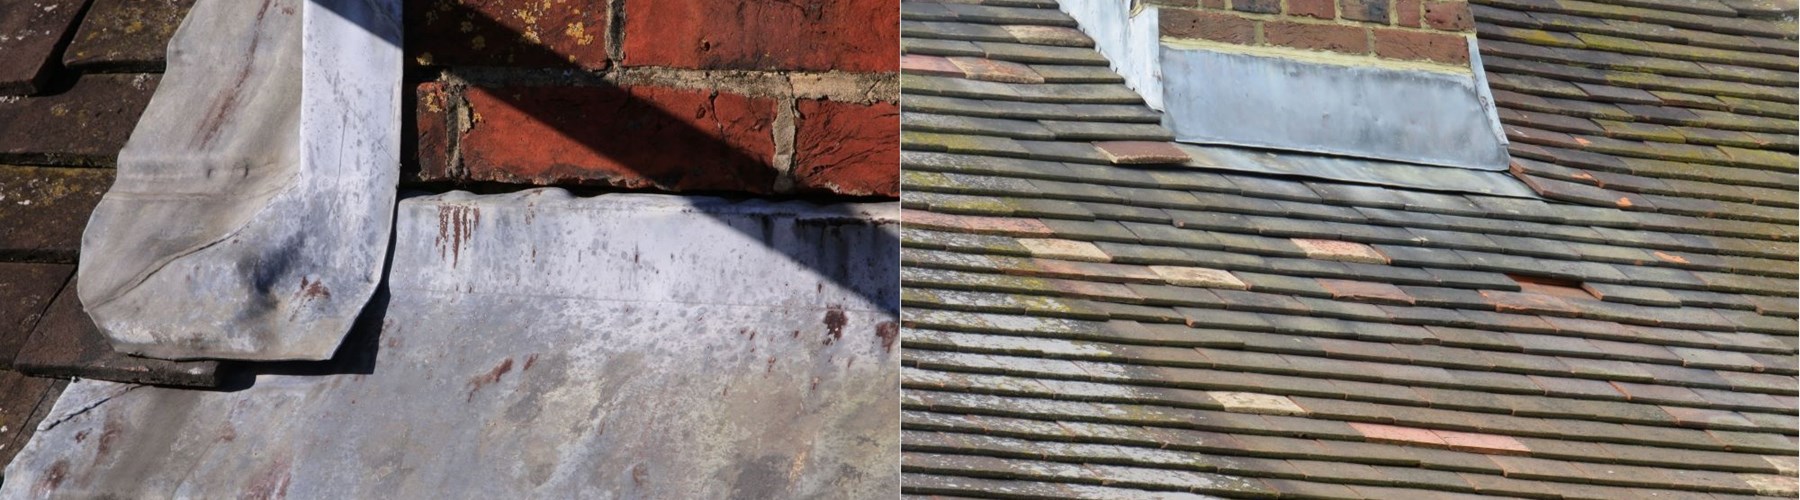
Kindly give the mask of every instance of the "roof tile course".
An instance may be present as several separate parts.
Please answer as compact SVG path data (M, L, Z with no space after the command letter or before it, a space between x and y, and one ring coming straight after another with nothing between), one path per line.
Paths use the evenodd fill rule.
M1791 23L1769 22L1766 7L1747 20L1732 5L1487 0L1473 9L1520 178L1545 199L1428 191L1249 173L1192 159L1186 169L1129 166L1071 129L1120 134L1156 116L1117 80L998 84L925 67L903 68L904 115L1022 120L1002 126L903 132L905 229L903 237L905 492L916 495L1141 497L1181 493L1231 497L1401 498L1488 495L1557 498L1723 497L1792 494L1796 399L1794 149L1785 140L1756 141L1754 133L1791 137L1792 75L1792 50L1764 40L1794 38ZM908 56L942 53L951 41L1002 41L1019 26L1072 25L1048 2L979 2L1008 10L908 0L901 8ZM1028 241L1088 242L1103 255L1030 251ZM1515 278L1563 280L1571 293L1522 286ZM955 57L1014 59L969 43ZM1054 138L1014 137L1041 126Z
M157 85L168 39L192 2L187 0L140 2L117 0L12 2L0 7L0 463L10 462L67 383L51 377L76 377L208 386L219 385L215 362L179 363L131 358L114 353L80 309L71 280L79 250L81 232L96 202L113 181L112 165Z

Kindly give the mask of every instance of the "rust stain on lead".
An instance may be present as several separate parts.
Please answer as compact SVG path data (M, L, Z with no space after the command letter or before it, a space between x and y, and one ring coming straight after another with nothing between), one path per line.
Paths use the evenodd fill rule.
M331 295L329 288L324 285L321 281L312 281L306 277L302 277L300 288L300 294L303 298L310 299L329 299Z
M477 206L441 205L438 209L438 234L435 241L440 254L440 259L449 258L454 268L460 260L460 250L473 236L473 231L480 219L480 211Z
M237 108L240 96L245 92L244 86L248 81L253 67L247 64L240 67L229 90L223 94L224 100L209 113L200 126L203 131L199 145L200 149L210 146L217 138L224 128L226 119ZM248 48L245 52L244 60L249 60L251 55L256 53L263 37L259 34L252 37ZM256 15L257 22L262 23L273 1L265 0ZM283 13L292 14L285 9Z
M501 380L504 375L512 370L514 362L512 358L508 357L501 363L486 373L473 378L468 383L469 390L466 401L472 401L475 394L484 387L491 384L496 383Z
M899 335L899 327L897 323L893 321L886 321L877 325L875 333L878 338L880 338L884 351L891 351L897 340Z
M847 322L847 318L841 305L830 305L824 317L823 323L826 327L828 336L825 340L825 344L829 345L842 337L843 333L843 329Z
M283 453L271 464L269 468L256 475L246 486L239 498L246 499L268 500L286 498L288 488L291 482L291 457Z
M34 496L41 497L47 497L61 486L69 471L69 463L65 460L58 460L50 466L45 473L34 486Z

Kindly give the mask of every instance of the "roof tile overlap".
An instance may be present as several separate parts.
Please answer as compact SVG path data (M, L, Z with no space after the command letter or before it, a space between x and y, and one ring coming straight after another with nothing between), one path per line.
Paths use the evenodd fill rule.
M71 1L10 2L0 7L0 464L23 446L66 382L47 377L77 377L210 386L219 385L215 362L180 363L132 358L114 353L79 307L71 279L77 260L82 229L99 198L113 181L112 165L158 83L166 43L191 1L132 2L119 0Z

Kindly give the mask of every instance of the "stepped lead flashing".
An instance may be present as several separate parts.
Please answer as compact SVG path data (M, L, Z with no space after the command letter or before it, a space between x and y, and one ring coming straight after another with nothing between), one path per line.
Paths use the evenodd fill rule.
M327 359L336 348L379 282L391 222L398 166L401 53L399 0L200 0L170 42L168 72L120 157L117 181L98 205L84 235L79 275L81 300L88 312L121 352L168 359Z

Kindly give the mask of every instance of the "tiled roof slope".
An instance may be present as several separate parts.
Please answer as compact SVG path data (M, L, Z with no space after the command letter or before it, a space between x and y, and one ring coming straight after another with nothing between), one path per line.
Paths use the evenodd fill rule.
M1547 198L1638 211L1794 226L1797 125L1800 83L1793 1L1783 11L1771 2L1696 0L1614 0L1604 3L1575 0L1480 0L1475 7L1482 55L1516 162L1513 170Z
M82 230L95 203L113 181L111 166L157 84L167 41L192 0L42 0L0 3L0 464L8 463L67 382L34 376L103 378L177 384L214 384L214 363L174 363L136 359L114 354L79 307L72 280Z
M1206 169L1112 166L1089 142L1119 134L1145 139L1166 138L1150 112L1117 79L1050 0L903 3L903 205L903 394L904 492L916 496L1007 498L1127 498L1196 495L1251 498L1445 498L1471 495L1537 498L1730 498L1796 494L1795 174L1770 162L1654 163L1635 179L1667 178L1633 210L1534 199L1412 190ZM1764 188L1733 212L1681 212L1682 200L1708 204L1720 186ZM1661 150L1594 135L1585 139L1630 153ZM1529 162L1545 148L1519 141L1515 154ZM1569 155L1596 164L1603 155L1567 148ZM1625 178L1617 169L1588 171L1595 178ZM1647 114L1678 107L1629 104Z

